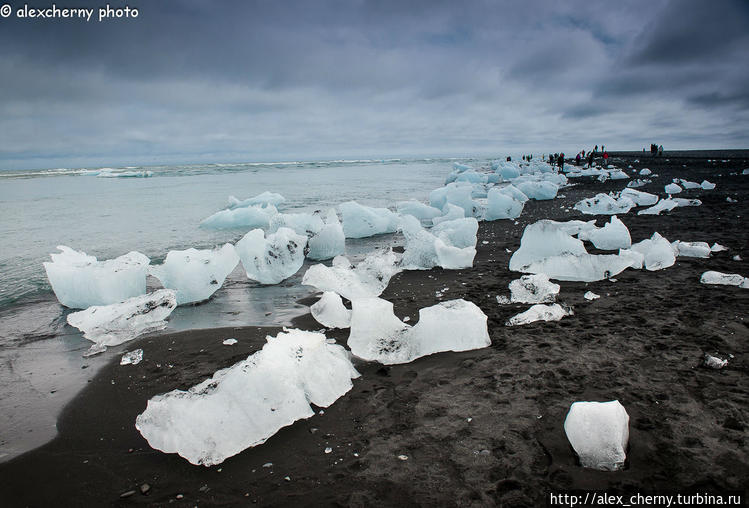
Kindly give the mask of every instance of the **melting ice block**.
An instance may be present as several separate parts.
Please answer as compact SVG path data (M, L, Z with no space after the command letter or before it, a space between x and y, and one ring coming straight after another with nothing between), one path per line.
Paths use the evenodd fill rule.
M643 263L643 267L647 270L654 271L666 268L675 264L675 255L670 243L657 232L650 238L632 245L631 250L644 256Z
M624 188L620 193L620 197L623 197L629 199L638 206L650 206L656 204L658 201L658 196L656 195L641 191L636 190L631 188Z
M137 365L142 361L143 357L143 349L136 349L136 350L126 353L122 356L120 361L120 365Z
M239 208L260 205L262 206L267 205L273 205L275 208L285 201L285 198L281 195L273 192L265 191L265 192L250 198L244 200L240 200L233 196L229 196L229 208Z
M330 259L345 252L345 235L342 226L334 209L330 209L325 218L324 224L318 233L308 240L309 251L307 257L314 260L323 260Z
M473 217L478 216L481 210L480 204L473 200L473 187L470 183L464 182L453 182L444 187L433 190L429 196L430 206L444 210L445 204L451 204L459 207L463 209L465 217Z
M411 215L422 221L426 220L430 220L440 216L443 212L439 209L414 200L402 201L397 203L396 206L397 211L402 215Z
M443 215L433 218L433 224L437 225L442 222L456 220L456 219L465 218L465 211L461 207L448 203L444 205L443 210Z
M711 190L715 189L716 185L716 184L710 182L705 180L701 184L702 189L707 190Z
M607 194L599 193L596 196L582 200L575 204L574 208L582 213L591 215L606 214L610 215L617 214L626 214L635 204L632 200L625 196L617 198Z
M248 277L263 284L276 284L295 274L302 266L304 259L304 250L307 240L306 236L298 234L291 229L282 227L276 232L265 237L263 230L255 229L247 233L236 245L236 249Z
M351 319L351 311L344 306L341 298L337 293L330 291L325 291L320 299L310 307L311 313L314 319L327 328L349 328Z
M560 285L551 282L546 274L537 274L525 275L509 284L511 295L510 299L503 297L498 297L498 303L550 303L555 301L556 297L560 290Z
M676 240L671 245L676 256L686 257L709 258L711 253L710 245L705 242L685 242Z
M536 200L547 200L554 199L558 192L559 186L549 181L522 181L515 183L515 186L529 198Z
M272 217L278 213L274 205L262 206L257 205L223 210L217 212L205 219L200 223L200 227L211 229L259 228L268 228Z
M302 284L312 286L322 291L332 291L350 300L358 298L379 296L387 286L391 277L401 270L396 265L397 259L393 251L389 250L384 253L376 253L367 257L354 268L345 256L338 256L334 258L331 267L320 264L311 266L303 276Z
M274 337L268 337L264 347L243 361L229 368L217 371L212 377L186 391L176 390L150 399L144 412L137 417L135 426L153 448L168 453L177 453L192 464L209 466L218 464L247 448L262 444L279 430L299 420L313 416L315 411L309 406L327 407L352 388L352 379L359 376L343 347L327 343L324 334L295 330L287 330Z
M280 213L273 216L270 220L268 232L273 233L283 227L291 229L298 234L308 236L312 236L318 233L322 229L324 225L323 221L317 213Z
M615 471L621 469L624 465L629 436L629 416L618 400L608 402L575 402L571 406L564 423L565 432L570 443L580 459L580 463L584 467L607 471Z
M350 201L339 205L343 221L343 228L346 238L363 238L385 233L392 233L397 230L399 222L399 218L397 214L385 208L374 208L361 205L354 201Z
M727 274L715 271L707 271L702 274L700 282L704 284L729 285L740 287L740 288L749 289L749 279L738 274Z
M542 304L538 304L534 305L526 311L516 315L506 322L506 326L515 326L527 324L538 321L558 321L565 317L573 314L573 312L562 307L560 304L555 303L550 305Z
M223 247L212 250L197 250L193 248L180 251L170 251L167 255L163 264L149 267L149 273L160 280L164 287L176 290L177 305L199 302L206 300L223 285L226 278L234 269L239 262L239 258L233 245L227 243Z
M612 250L625 249L631 247L631 237L628 228L614 215L604 227L599 229L593 229L581 231L578 235L578 239L591 241L596 248L603 250Z
M405 216L402 220L401 227L406 243L401 266L405 269L430 269L437 266L447 269L458 269L471 267L476 253L475 245L478 226L478 221L474 217L441 222L430 231L424 230L417 219L411 216Z
M353 354L363 359L388 364L400 364L410 362L420 357L443 351L464 351L486 347L491 344L487 327L487 316L474 303L459 299L445 302L419 310L419 322L412 327L402 322L394 315L392 303L378 298L364 298L352 300L351 328L348 345Z
M638 211L638 215L658 215L662 212L671 210L677 207L678 203L672 199L661 199L657 204L648 208Z
M51 253L52 262L43 263L48 279L57 298L65 307L82 309L95 305L106 305L122 301L134 296L146 293L146 276L150 259L144 255L134 251L114 259L99 262L96 257L77 251L65 246L57 246L61 253Z
M683 189L678 185L674 183L669 183L671 184L667 184L664 188L665 193L670 195L675 194L681 193Z
M516 199L508 192L503 192L498 188L493 188L488 191L488 200L487 209L485 215L485 219L489 221L500 219L514 219L520 216L524 207L524 202Z
M106 350L107 346L115 346L135 338L140 335L163 329L167 324L166 319L177 306L175 291L170 289L161 289L149 294L137 296L119 303L103 306L92 306L82 311L72 313L67 316L67 322L83 332L83 337L95 343L84 356L89 356Z

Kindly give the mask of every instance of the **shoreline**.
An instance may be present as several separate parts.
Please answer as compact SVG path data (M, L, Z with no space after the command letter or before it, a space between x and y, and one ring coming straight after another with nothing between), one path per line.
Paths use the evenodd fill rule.
M510 255L518 248L524 226L539 219L608 221L608 216L585 216L566 209L580 199L625 187L627 181L572 180L575 186L559 190L567 197L529 204L517 221L481 222L473 269L402 272L394 277L381 297L394 303L395 315L417 321L418 309L449 299L464 298L478 304L487 315L492 346L462 353L439 353L396 367L356 361L361 376L350 391L322 413L283 429L265 443L209 468L193 466L179 457L152 450L134 427L135 415L142 412L149 397L176 388L185 389L255 352L279 327L251 327L196 330L141 338L124 345L124 349L144 348L144 361L137 366L118 366L120 354L113 357L63 411L58 421L59 435L50 443L0 465L0 499L10 506L59 504L61 499L77 505L162 504L199 504L322 505L538 505L551 490L591 488L623 492L702 489L709 492L749 491L749 451L745 437L749 422L749 326L741 318L749 307L749 292L737 288L699 285L699 275L707 269L748 275L745 262L731 259L736 254L749 259L749 234L744 224L749 200L749 176L718 175L707 161L685 168L662 157L628 158L621 166L649 167L660 176L642 190L663 195L663 185L678 176L699 182L706 177L719 186L713 191L685 191L680 197L698 197L704 205L677 209L663 216L619 215L637 242L657 231L670 240L718 242L731 248L708 259L678 258L675 266L656 272L625 270L612 282L563 282L558 300L574 308L575 314L560 321L507 328L504 321L528 307L520 304L498 305L495 296L508 294L507 284L521 275L507 270ZM614 474L577 467L561 426L570 403L580 400L608 400L619 399L630 414L630 445L627 469ZM716 372L700 366L703 352L734 354L727 368ZM317 331L323 327L306 314L291 321L295 327ZM325 334L345 345L347 329ZM590 289L602 297L590 303L581 296ZM240 340L234 347L220 344L228 336ZM735 161L726 174L748 167ZM49 488L35 488L41 475ZM147 482L147 496L138 490Z

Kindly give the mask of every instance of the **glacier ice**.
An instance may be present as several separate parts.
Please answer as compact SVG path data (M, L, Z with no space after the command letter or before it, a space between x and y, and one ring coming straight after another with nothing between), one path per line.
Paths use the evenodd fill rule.
M353 267L348 259L342 255L334 258L331 267L320 264L311 266L303 276L302 284L315 287L321 291L332 291L350 300L358 298L379 296L387 286L392 276L399 272L400 268L396 265L397 259L393 251L389 250L384 253L376 253L369 256Z
M514 316L507 321L506 326L516 326L523 325L538 321L558 321L565 317L573 314L572 310L567 310L557 303L549 304L536 304L532 306L527 310Z
M450 204L463 208L465 217L473 217L478 216L481 210L480 204L473 200L473 187L470 183L464 182L453 182L441 188L436 189L430 192L429 198L431 206L443 210L446 204Z
M576 402L572 404L564 422L564 430L571 445L577 454L583 467L607 471L614 471L622 469L624 465L629 436L629 417L625 409L617 400L606 402Z
M138 349L126 353L122 356L120 361L120 365L137 365L142 361L143 357L143 349Z
M678 185L674 183L669 183L671 184L667 184L664 188L665 193L670 195L675 194L681 193L683 189Z
M247 233L236 245L236 249L248 278L264 284L276 284L295 274L302 266L304 259L304 250L307 240L306 236L298 234L291 229L282 227L274 233L265 236L262 229L255 229Z
M653 271L663 269L674 265L675 261L675 255L670 243L658 233L656 231L650 239L646 239L631 246L631 250L644 255L643 266L647 271Z
M169 289L161 289L151 293L130 298L122 302L103 306L91 306L84 310L69 314L67 318L68 324L77 328L83 332L83 337L95 343L86 354L87 356L104 351L107 346L115 346L135 338L140 335L162 329L167 326L166 319L177 306L176 291Z
M476 253L475 245L478 226L478 221L474 217L441 222L430 231L425 230L417 219L411 216L405 216L402 220L401 227L405 240L405 248L401 262L401 267L405 269L430 269L437 266L447 269L458 269L471 267Z
M351 328L348 345L354 355L368 361L377 361L384 364L400 364L410 362L420 357L443 351L464 351L486 347L491 344L487 327L487 316L473 303L462 299L443 302L433 306L420 309L418 323L412 327L402 322L394 315L392 302L377 298L364 298L352 300Z
M517 200L507 192L503 192L498 188L493 188L488 191L488 201L485 216L485 220L491 221L501 219L514 219L520 216L524 207L524 202Z
M638 215L660 215L661 212L667 212L677 207L678 203L672 199L662 199L654 205L648 208L638 211Z
M652 181L648 179L637 179L631 181L627 184L627 188L637 188L642 187L646 185Z
M554 199L558 192L559 186L554 183L547 181L519 181L515 180L513 184L530 199L539 200L547 200Z
M342 226L334 209L330 209L325 218L324 223L320 231L308 240L308 244L309 250L307 254L308 258L314 260L322 260L331 259L345 252L345 234Z
M701 206L702 202L698 199L676 198L670 198L676 205L678 207Z
M585 214L593 215L602 214L626 214L635 204L632 200L625 196L617 198L607 194L599 193L596 196L579 201L574 206L575 209Z
M705 353L704 358L704 364L706 367L718 370L723 368L728 364L728 360L718 358L707 353Z
M714 252L718 252L730 250L728 248L716 242L711 246L711 251Z
M644 168L640 170L639 174L644 176L651 175L652 173L650 169L648 168Z
M674 183L678 184L684 189L696 189L701 188L701 185L695 182L688 181L683 179L677 179L674 179Z
M703 273L699 281L704 284L717 285L729 285L736 286L740 288L749 289L749 279L738 274L727 274L715 271L708 271Z
M149 266L149 273L160 280L164 288L175 289L178 305L199 302L206 300L222 286L227 276L232 272L239 262L239 258L233 245L228 243L221 247L213 250L197 250L193 249L169 251L162 265Z
M397 230L399 222L399 216L395 213L386 208L377 208L361 205L354 201L339 204L339 209L342 215L344 233L346 238L363 238L385 233L392 233Z
M597 294L592 292L593 291L587 291L583 296L585 299L590 301L601 298L599 297L601 296Z
M448 203L446 203L443 208L443 215L434 218L432 223L436 225L442 222L455 220L456 219L465 218L465 211L461 207Z
M511 184L496 188L501 192L510 196L514 199L523 203L527 202L529 199L525 194L512 184Z
M616 215L612 215L609 223L602 228L592 229L581 231L578 235L579 239L592 242L595 247L602 250L612 250L625 249L631 247L631 237L628 228L620 221Z
M709 258L711 253L710 245L705 242L685 242L677 240L677 241L672 242L671 246L676 256L686 257Z
M119 302L146 292L146 278L150 259L139 252L133 251L114 259L99 261L94 257L65 246L57 246L61 252L50 254L52 261L43 263L48 279L57 298L62 305L71 308L85 309L93 305L106 305Z
M310 307L311 313L315 320L327 328L349 328L351 319L351 311L344 306L341 297L336 293L332 291L325 291L320 299Z
M629 199L638 206L649 206L653 205L657 203L659 199L657 195L651 194L646 192L640 191L627 187L620 192L620 197L623 197Z
M265 192L250 198L244 200L240 200L233 196L229 196L229 208L239 208L260 205L272 205L276 208L286 200L281 194L265 191Z
M268 232L273 233L282 227L291 229L300 235L304 235L308 237L312 236L320 232L324 225L322 218L316 213L279 213L270 218Z
M439 209L425 204L415 200L411 200L409 201L402 201L397 203L396 206L397 212L402 215L411 215L422 221L434 219L436 217L440 216L443 212Z
M541 303L549 303L554 302L560 290L560 285L551 282L546 274L539 273L521 276L521 278L513 281L508 285L512 296L508 299L504 297L497 297L498 303L528 303L532 304Z
M706 180L704 180L701 184L702 189L707 190L711 190L715 189L716 186L717 185Z
M263 228L268 228L272 217L278 213L276 208L272 205L262 206L256 205L222 210L201 221L200 227L211 229Z
M217 371L212 377L186 391L176 390L150 399L144 412L137 416L135 426L152 448L168 453L177 453L194 465L213 466L246 449L263 443L280 429L300 419L309 418L315 414L310 404L320 407L328 407L353 387L352 379L359 376L343 346L328 343L324 334L291 329L269 338L261 350L231 367Z

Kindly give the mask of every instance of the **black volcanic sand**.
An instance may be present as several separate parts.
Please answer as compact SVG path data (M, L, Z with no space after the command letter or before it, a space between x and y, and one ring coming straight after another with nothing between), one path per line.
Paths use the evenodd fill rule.
M418 309L441 301L435 293L445 288L442 300L464 298L477 303L487 315L492 346L478 351L437 354L397 367L358 363L362 376L348 393L322 413L281 430L267 442L210 468L189 465L184 459L152 450L133 426L151 396L177 388L185 389L256 351L278 329L254 328L195 331L142 339L128 348L143 347L145 360L137 366L119 366L116 357L65 410L59 421L60 436L46 445L0 466L0 506L202 505L328 505L361 506L542 505L551 489L608 489L612 492L663 491L723 492L749 489L749 360L749 291L733 287L701 285L700 276L706 269L748 275L747 261L733 261L733 255L748 259L749 176L742 176L749 153L691 153L652 158L641 154L614 154L618 166L648 167L660 176L642 190L660 193L673 177L717 183L715 191L689 190L680 195L702 199L701 207L680 208L661 216L637 216L634 211L621 217L637 242L657 231L670 240L719 242L731 249L706 259L679 258L675 266L656 272L628 270L610 280L590 284L563 282L559 301L574 308L574 315L557 322L506 328L505 321L528 305L497 305L496 295L508 295L507 284L519 275L508 271L509 251L517 250L524 225L542 218L591 219L563 209L594 193L621 189L627 181L599 182L587 177L561 192L566 198L528 204L517 225L505 220L481 224L475 264L471 270L406 272L394 277L382 297L393 302L397 315L418 320ZM580 468L562 430L566 412L573 401L618 399L630 414L630 443L626 470L611 474ZM710 370L700 365L705 352L732 357L724 370ZM307 315L295 325L313 331L322 328ZM582 296L589 289L602 297L590 303ZM222 346L223 338L238 338L236 346ZM328 333L344 344L347 332Z

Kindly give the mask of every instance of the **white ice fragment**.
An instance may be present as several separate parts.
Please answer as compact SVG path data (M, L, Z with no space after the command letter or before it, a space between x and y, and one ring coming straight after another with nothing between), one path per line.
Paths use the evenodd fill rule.
M653 205L657 203L659 199L657 195L651 194L646 192L640 191L627 187L620 192L620 197L625 197L629 199L633 202L638 206L649 206Z
M222 341L223 346L224 345L226 345L230 346L235 344L238 342L237 339L233 338L228 338Z
M304 250L307 240L306 236L297 234L291 229L283 227L266 237L262 229L255 229L247 233L236 245L236 249L248 278L264 284L276 284L295 274L302 266L304 259Z
M626 214L631 208L635 206L634 202L625 196L617 199L607 194L599 193L596 196L579 201L574 206L575 209L585 214L593 215L604 214L612 215L617 214Z
M682 257L686 257L709 258L711 253L710 245L705 242L685 242L676 240L671 245L676 256Z
M685 189L690 189L688 190L701 188L701 185L697 183L682 179L674 179L674 183L678 183L679 184Z
M735 261L742 261L742 260L741 256L737 254L738 255L734 255L732 259Z
M643 176L647 176L652 174L651 170L648 168L642 168L639 173Z
M138 296L128 299L123 302L104 306L92 306L82 311L72 313L67 316L67 322L83 332L83 337L95 343L87 355L103 351L108 346L115 346L135 338L140 335L162 329L167 326L166 319L177 305L175 291L170 289L161 289L149 294Z
M209 466L218 464L247 448L261 444L282 428L291 424L297 420L313 416L314 412L310 406L327 407L352 388L352 379L359 376L343 346L327 344L324 334L291 329L280 333L275 337L268 337L265 346L259 351L231 367L217 371L212 377L186 391L176 390L150 399L144 412L136 418L136 427L152 448L168 453L177 453L192 464Z
M627 184L627 188L637 188L642 187L646 185L652 181L648 179L637 179L631 181Z
M530 199L539 200L547 200L554 199L558 192L559 186L549 181L522 181L513 184Z
M264 192L251 198L240 200L233 196L229 196L229 208L233 209L258 205L273 205L275 208L285 201L285 198L280 194L267 191Z
M585 299L590 301L601 298L600 297L600 295L596 294L591 291L587 291L583 296Z
M707 271L702 274L700 282L704 284L719 285L729 285L736 286L740 288L749 289L749 279L738 274L727 274L715 271Z
M550 305L544 304L537 304L532 306L526 311L516 315L509 319L506 324L508 326L516 326L523 325L538 321L558 321L565 317L573 314L573 312L562 307L561 305L555 303Z
M384 253L376 253L367 257L354 268L346 257L338 256L334 259L331 267L320 264L314 265L309 268L303 277L302 284L316 287L319 291L332 291L350 300L357 298L379 296L387 286L391 277L400 271L396 264L397 259L393 251L389 250Z
M548 275L540 274L523 275L520 279L514 280L508 285L511 292L511 296L507 303L528 303L532 304L539 303L550 303L555 301L556 297L560 290L560 285L550 282Z
M442 215L442 211L439 209L414 200L402 201L397 203L396 206L397 212L403 215L411 215L422 221L426 220L430 220Z
M714 252L718 252L730 250L728 248L716 242L711 247L711 251Z
M475 304L461 299L442 302L433 306L420 309L418 323L412 327L400 321L393 312L392 303L378 298L364 298L352 300L351 332L348 341L348 345L354 355L366 360L379 362L385 364L400 364L410 362L417 358L439 352L448 351L464 351L486 347L491 344L487 327L487 316Z
M176 290L177 300L178 305L199 302L206 300L222 286L226 278L234 269L239 262L239 258L233 245L228 243L221 247L213 250L197 250L193 248L181 251L175 250L168 253L162 265L149 266L149 273L160 280L164 287Z
M465 213L464 209L458 206L448 203L446 203L442 209L443 213L442 215L433 219L433 224L436 225L440 224L442 222L450 221L458 219L465 218Z
M330 209L325 218L324 224L318 233L311 237L308 241L309 250L307 257L314 260L322 260L331 259L345 252L345 236L343 228L334 209Z
M486 220L491 221L501 219L514 219L520 216L524 206L524 202L516 199L508 192L503 192L498 188L493 188L488 191L488 198L487 209L485 215Z
M353 200L339 205L343 221L343 228L346 238L363 238L385 233L391 233L397 230L399 219L398 215L386 208L377 208L361 205Z
M200 227L211 229L268 228L272 217L278 213L274 205L259 206L261 205L251 206L222 210L201 221Z
M670 198L676 205L678 207L701 206L702 202L698 199L676 198Z
M616 471L623 468L626 457L626 452L629 436L629 416L618 400L607 402L575 402L571 406L564 423L565 433L571 445L577 454L583 467L607 471Z
M638 211L638 215L658 215L662 212L671 210L677 207L678 203L672 199L662 199L657 203L651 207Z
M279 213L270 218L268 233L273 233L277 231L281 228L287 228L291 229L298 234L310 237L320 232L324 225L323 221L318 213Z
M99 262L96 257L77 251L65 246L57 246L61 253L51 253L52 261L43 263L49 281L56 296L62 305L71 308L83 309L95 305L106 305L119 302L146 292L146 280L149 258L138 252L133 251L117 258Z
M143 357L143 349L138 349L126 353L122 356L120 361L120 365L137 365L142 361Z
M314 319L327 328L349 328L351 319L351 311L344 306L341 298L337 293L330 291L325 291L320 299L310 307L311 313Z
M711 355L705 352L704 359L704 363L706 367L718 370L723 368L727 365L728 361L727 359L721 359L717 357Z
M475 245L477 240L478 221L473 217L441 222L430 231L425 230L417 219L411 216L404 216L401 223L401 227L406 243L401 265L405 269L428 269L438 266L447 269L458 269L471 267L476 253Z
M480 204L473 200L473 185L467 182L453 182L444 187L433 190L429 195L430 206L441 209L445 212L444 208L446 204L451 204L462 208L465 217L474 217L478 215L481 209Z
M612 250L625 249L631 247L631 237L628 229L616 215L612 215L609 223L599 229L593 229L581 231L578 235L579 239L592 242L595 247L602 250Z
M644 255L643 266L647 271L654 271L666 268L675 264L675 255L670 243L657 232L650 238L632 245L631 250Z
M671 184L667 184L664 188L665 193L670 195L675 194L681 193L683 189L678 185L674 183L669 183Z
M715 189L716 186L717 185L706 180L704 180L701 184L702 189L707 190L711 190Z

